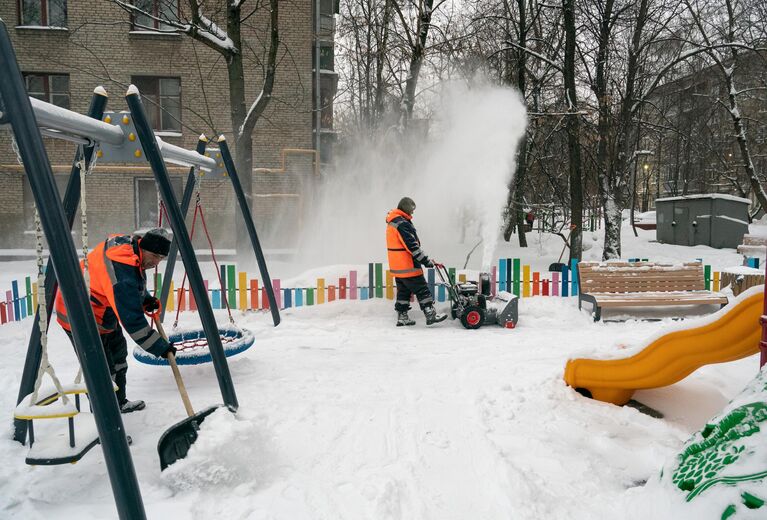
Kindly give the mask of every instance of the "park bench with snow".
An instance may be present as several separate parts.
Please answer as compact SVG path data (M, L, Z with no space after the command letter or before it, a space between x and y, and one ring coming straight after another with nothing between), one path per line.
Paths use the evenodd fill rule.
M692 262L672 265L648 262L611 262L582 262L578 264L580 285L579 310L584 302L592 303L594 321L600 321L602 308L641 307L672 306L710 304L726 305L729 299L723 294L706 290L704 268L701 262Z

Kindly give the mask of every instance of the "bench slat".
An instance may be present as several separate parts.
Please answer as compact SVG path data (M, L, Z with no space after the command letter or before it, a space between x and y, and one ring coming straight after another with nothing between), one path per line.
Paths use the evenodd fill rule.
M592 283L585 286L581 285L583 292L591 293L592 292L637 292L662 291L706 290L703 282L691 281L686 283L660 282L639 282L627 284L628 283L611 283L601 281L597 283Z
M598 300L599 306L603 308L618 307L640 307L665 306L707 304L712 304L722 305L727 303L726 298L700 298L698 299L668 299L646 300L632 300L628 299L624 300Z

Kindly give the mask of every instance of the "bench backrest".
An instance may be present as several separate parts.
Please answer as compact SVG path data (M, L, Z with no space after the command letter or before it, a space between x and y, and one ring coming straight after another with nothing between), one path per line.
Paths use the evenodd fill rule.
M705 290L704 268L701 262L694 262L675 265L669 265L647 262L611 262L607 263L593 262L582 262L578 264L581 293L606 293L655 292Z
M767 246L767 237L745 234L742 240L742 245L759 246Z

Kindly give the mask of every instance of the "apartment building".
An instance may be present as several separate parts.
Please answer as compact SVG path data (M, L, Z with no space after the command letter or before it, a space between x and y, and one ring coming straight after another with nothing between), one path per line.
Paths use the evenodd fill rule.
M655 91L643 108L640 141L638 145L637 176L637 198L641 209L647 209L657 197L707 193L721 193L753 198L729 110L729 93L720 69L712 66L666 83ZM767 54L742 53L735 65L735 77L739 109L746 132L747 141L757 173L766 182L767 168Z
M223 133L232 144L227 68L220 54L189 37L169 30L169 26L152 17L132 16L112 0L0 0L0 17L9 29L30 96L85 114L95 86L103 85L109 93L108 111L126 110L124 95L129 83L138 86L156 133L170 143L193 149L201 133L213 137ZM289 248L307 214L309 194L316 189L322 163L330 160L334 138L332 102L336 87L333 59L334 16L338 7L334 0L302 0L279 4L280 45L273 99L253 132L253 171L239 174L252 176L252 211L266 248ZM148 165L97 165L85 184L90 242L109 234L158 224L158 194ZM22 167L17 162L10 130L0 128L0 248L24 249L33 246L33 198ZM229 179L203 180L200 184L200 199L216 247L234 248L235 204ZM268 30L268 13L264 7L253 14L243 26L247 102L253 102L261 88ZM66 185L76 145L46 138L46 146L61 193ZM142 9L162 17L182 16L185 5L177 0L136 0ZM185 168L169 168L179 198L188 173ZM223 0L218 14L213 10L211 18L225 28ZM198 235L196 245L205 243Z

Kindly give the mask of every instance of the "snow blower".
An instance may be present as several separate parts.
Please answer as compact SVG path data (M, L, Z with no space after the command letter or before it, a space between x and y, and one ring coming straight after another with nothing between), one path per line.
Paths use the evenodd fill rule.
M457 283L450 276L444 265L435 263L434 268L441 281L441 285L446 286L451 302L451 318L460 320L463 326L468 329L477 329L484 325L491 324L497 324L505 328L514 328L518 320L518 297L508 292L499 292L495 297L491 296L491 281L488 273L480 273L478 282L470 281L463 283Z

